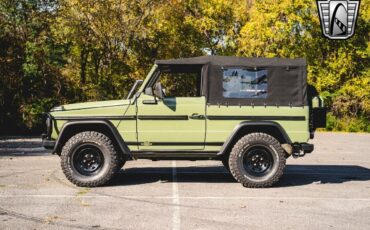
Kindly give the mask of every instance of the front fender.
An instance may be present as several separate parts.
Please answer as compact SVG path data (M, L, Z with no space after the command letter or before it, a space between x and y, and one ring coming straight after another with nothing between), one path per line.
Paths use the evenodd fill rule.
M108 136L123 155L132 155L128 147L114 125L108 120L79 120L77 121L68 121L64 124L56 141L54 148L53 153L57 153L59 155L61 151L63 146L68 140L72 136L79 132L88 131L96 131L101 132Z

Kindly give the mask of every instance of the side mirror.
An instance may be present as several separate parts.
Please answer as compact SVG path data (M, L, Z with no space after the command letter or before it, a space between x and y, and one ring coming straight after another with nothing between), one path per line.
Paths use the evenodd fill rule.
M155 84L154 89L154 95L160 99L163 99L164 97L164 96L161 84L160 82L159 82Z
M153 89L150 87L149 87L145 89L144 94L152 96L154 96L153 93Z

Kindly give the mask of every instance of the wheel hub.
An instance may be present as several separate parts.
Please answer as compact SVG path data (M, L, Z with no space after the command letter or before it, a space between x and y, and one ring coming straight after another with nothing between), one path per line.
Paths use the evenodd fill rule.
M103 157L102 153L97 147L93 146L86 146L79 148L75 153L73 158L73 162L74 166L79 173L83 175L90 175L96 173L102 167L103 163Z
M260 146L259 147L255 147L248 150L247 151L244 156L243 163L245 169L250 173L255 176L261 176L267 174L270 170L272 166L273 162L272 156L270 152L267 148Z

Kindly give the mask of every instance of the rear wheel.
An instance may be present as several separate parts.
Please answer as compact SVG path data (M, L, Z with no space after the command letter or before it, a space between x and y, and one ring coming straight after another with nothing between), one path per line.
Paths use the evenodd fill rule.
M252 133L241 138L235 145L230 153L229 162L230 170L234 178L244 186L253 188L258 187L268 187L277 182L283 173L283 170L285 166L286 160L284 151L277 140L273 137L264 133Z
M119 166L120 163L118 155L114 148L112 141L108 137L101 133L92 131L88 131L79 133L70 138L64 146L61 155L61 165L64 173L68 180L78 186L89 187L101 186L108 182L113 176Z

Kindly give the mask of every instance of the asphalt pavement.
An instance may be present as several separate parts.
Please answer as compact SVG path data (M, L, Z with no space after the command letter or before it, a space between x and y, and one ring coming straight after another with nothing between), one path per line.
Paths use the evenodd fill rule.
M370 134L318 133L312 143L316 144L314 152L298 159L289 158L285 172L279 183L272 188L258 189L247 189L238 184L218 161L160 161L140 160L128 162L109 185L92 189L76 187L65 178L61 170L59 157L43 149L39 138L21 138L17 137L0 139L0 229L229 229L370 229Z

